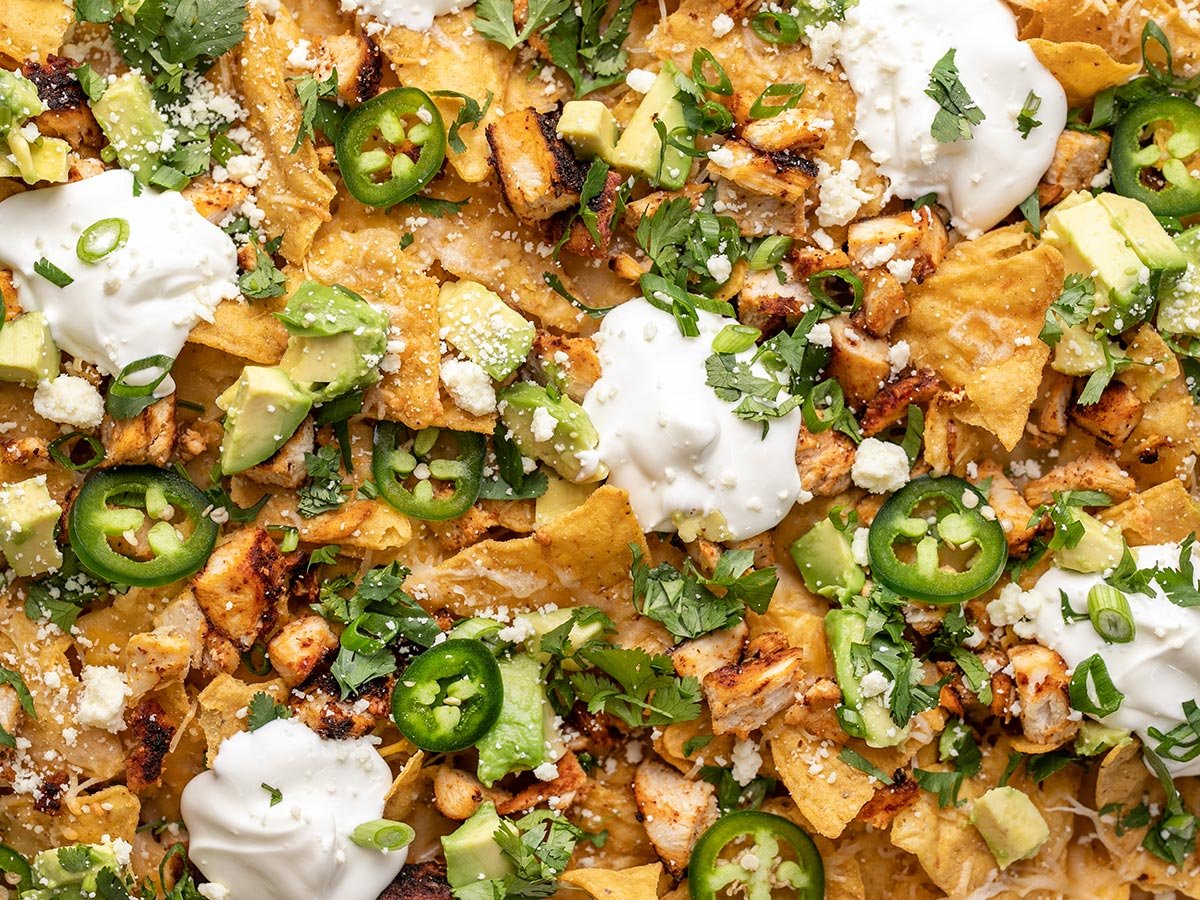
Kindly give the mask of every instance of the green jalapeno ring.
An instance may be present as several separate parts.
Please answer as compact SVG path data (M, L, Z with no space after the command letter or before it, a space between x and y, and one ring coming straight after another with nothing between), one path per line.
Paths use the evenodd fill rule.
M22 891L34 889L32 868L26 859L13 848L5 844L0 844L0 872L5 873L0 879L0 886L6 887L10 891Z
M1185 98L1166 96L1144 100L1131 106L1117 123L1113 136L1111 156L1114 189L1120 194L1143 202L1156 215L1180 218L1200 212L1200 176L1189 170L1185 162L1200 153L1200 107ZM1144 131L1162 123L1170 124L1174 131L1161 148L1155 140L1143 147ZM1157 173L1155 180L1162 180L1161 188L1148 183L1145 176L1149 172Z
M873 577L886 587L904 597L936 604L961 602L980 595L993 586L1003 572L1007 559L1007 544L1001 523L982 514L988 501L972 484L953 476L925 477L914 480L888 499L871 524L868 536L868 547ZM938 551L941 544L975 552L965 571L947 571L940 566ZM929 522L912 514L918 506L929 501L939 501L939 507L950 511L940 515L930 534ZM916 559L912 562L903 561L896 555L896 543L916 543Z
M371 206L390 207L414 195L438 174L446 157L446 133L443 120L437 107L429 96L417 88L403 87L387 91L361 104L346 115L339 130L335 146L336 158L346 187L357 200ZM395 150L394 156L380 147L367 147L377 132L382 142ZM374 176L390 168L390 177L378 182ZM403 119L413 116L419 120L406 128ZM414 161L405 148L416 149L418 158Z
M441 432L437 429L426 429L416 433L411 453L400 446L411 432L400 423L381 421L376 426L373 440L372 473L381 497L399 511L414 518L430 521L443 521L461 516L474 504L482 488L484 462L486 455L486 439L482 435L465 432L450 432L458 444L458 456L454 459L427 459ZM452 483L455 491L448 497L434 498L432 481L420 478L411 491L402 483L422 464L426 464L432 477Z
M692 900L714 900L726 896L742 896L754 898L777 897L792 900L821 900L824 896L824 870L822 858L810 836L796 824L780 816L762 812L745 810L730 813L717 820L700 838L693 849L688 871L689 892ZM740 852L731 861L721 861L720 854L741 839L752 839L753 843L745 849L754 851L756 860L753 868L739 865ZM796 859L779 861L781 842L790 847ZM729 894L725 888L737 885L737 894Z
M77 494L68 515L68 534L71 545L81 564L94 575L113 583L144 587L162 586L192 575L205 564L215 545L219 526L204 514L210 504L207 497L188 480L174 473L148 466L126 466L100 470L89 476ZM157 520L151 527L148 539L155 556L148 560L133 559L117 552L108 543L109 538L129 530L138 530L145 524L147 516ZM167 505L172 508L171 521L180 513L184 513L193 528L188 537L180 538L172 523L165 518ZM140 503L141 507L123 505L109 506L112 500Z
M392 714L397 727L406 738L421 749L436 752L454 752L472 746L489 731L500 715L504 692L501 671L491 651L482 642L472 639L449 639L426 651L414 659L395 683L392 696Z

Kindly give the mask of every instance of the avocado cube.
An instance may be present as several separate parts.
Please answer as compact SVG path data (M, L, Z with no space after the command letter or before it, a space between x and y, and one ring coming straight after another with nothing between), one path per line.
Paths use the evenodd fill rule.
M6 141L10 153L0 157L0 177L19 177L28 184L35 184L39 182L64 183L68 178L70 145L63 139L42 136L31 142L27 141L21 133L14 129L9 132Z
M863 696L862 679L866 673L857 671L853 650L854 645L865 643L866 619L864 615L852 609L830 610L825 619L826 636L834 662L835 676L843 695L843 705L858 715L862 730L861 738L872 748L883 748L899 745L907 739L909 732L908 726L901 728L892 720L889 708L881 695Z
M1061 338L1055 346L1050 366L1054 370L1067 375L1077 376L1089 374L1104 366L1106 362L1104 349L1105 339L1097 337L1081 324L1063 327Z
M1131 740L1131 734L1129 730L1105 726L1092 720L1085 720L1081 724L1074 746L1075 752L1082 756L1097 756Z
M1074 547L1064 547L1058 551L1056 562L1062 568L1081 573L1097 573L1106 571L1119 563L1123 555L1125 544L1120 527L1107 525L1089 514L1080 510L1073 510L1074 517L1083 527L1083 535Z
M90 895L96 890L100 872L106 869L119 873L121 868L111 843L101 844L81 844L49 849L40 852L33 858L32 867L35 885L53 889L46 895L58 898L77 896L73 893L62 889L76 888Z
M1183 232L1174 238L1174 242L1189 261L1185 271L1173 279L1165 281L1161 292L1157 320L1158 331L1166 333L1200 336L1200 225Z
M563 477L578 484L603 480L608 474L607 466L594 454L599 442L599 435L584 409L564 395L552 399L545 387L527 382L517 382L501 390L498 395L501 418L523 455L541 460Z
M668 145L665 149L655 125L661 123L667 134L684 125L683 105L675 98L678 91L673 78L679 73L673 63L666 61L663 65L651 89L643 98L614 148L611 162L614 168L629 174L642 176L669 190L682 189L691 170L691 158L678 148ZM676 135L680 142L690 146L693 138Z
M238 381L217 398L217 405L226 411L220 461L221 470L225 475L241 472L269 458L292 436L311 410L312 396L294 384L282 367L246 366Z
M618 125L612 113L604 103L596 100L571 100L564 105L557 128L558 133L572 148L577 156L590 159L598 158L611 163L618 138Z
M974 802L970 821L983 837L1001 869L1007 868L1012 862L1034 856L1050 836L1049 829L1041 813L1026 794L1010 786L992 788Z
M499 661L503 686L503 702L498 719L477 745L479 755L477 776L484 785L489 786L508 773L536 768L546 759L546 739L543 710L547 702L541 678L541 664L529 654L518 654L509 659Z
M790 546L790 553L808 590L821 596L830 598L857 594L865 585L865 571L854 561L851 542L843 532L838 529L830 519L824 518Z
M1171 238L1146 205L1140 201L1110 193L1098 195L1096 200L1109 214L1112 225L1126 240L1145 265L1153 271L1169 275L1179 274L1187 268L1187 258Z
M60 354L51 334L47 321L41 312L28 312L0 327L0 381L16 382L32 386L43 380L53 380L59 370Z
M91 104L93 113L122 166L143 181L148 181L160 164L162 143L167 127L166 121L156 108L149 83L138 71L122 74L107 88L102 97Z
M451 888L460 889L481 881L503 878L515 871L515 865L503 853L494 838L501 828L501 821L492 802L486 801L455 831L441 838L446 862L446 876Z
M466 280L441 285L438 304L441 334L447 342L482 368L494 380L503 381L524 362L529 353L536 335L535 325L508 305L496 294L478 282Z
M63 509L49 494L45 475L40 475L21 482L0 486L0 545L9 566L18 576L28 577L56 570L62 565L63 558L55 540L55 532Z

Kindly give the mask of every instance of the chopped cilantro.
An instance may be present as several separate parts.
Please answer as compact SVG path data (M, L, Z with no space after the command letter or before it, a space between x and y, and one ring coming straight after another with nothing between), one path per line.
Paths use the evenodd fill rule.
M955 63L955 49L950 49L935 65L931 72L929 85L925 93L937 102L940 107L930 128L931 135L939 142L950 143L961 139L969 141L972 137L971 127L980 124L986 117L982 110L975 104L961 81L959 71Z
M283 719L290 718L291 713L287 706L281 703L276 703L272 696L261 691L253 694L248 707L248 726L250 731L254 731L268 723L277 719Z

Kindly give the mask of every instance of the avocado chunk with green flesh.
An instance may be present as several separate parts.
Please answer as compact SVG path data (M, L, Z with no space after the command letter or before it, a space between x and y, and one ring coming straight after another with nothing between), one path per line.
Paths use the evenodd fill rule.
M1200 225L1175 235L1174 242L1184 254L1189 263L1184 272L1165 283L1161 292L1157 318L1158 331L1165 333L1200 336Z
M292 436L311 410L312 400L310 395L293 383L285 371L277 367L246 366L238 381L217 398L217 405L226 411L220 461L223 474L238 473L270 458Z
M48 324L43 314L35 311L23 314L0 327L0 381L16 382L32 386L43 380L53 380L59 370L60 354L51 334Z
M1183 273L1187 266L1187 258L1145 204L1138 200L1110 193L1097 195L1096 200L1109 214L1112 225L1124 238L1145 265L1153 271L1168 275Z
M1117 565L1123 556L1125 545L1121 528L1104 524L1089 514L1080 510L1072 510L1076 520L1083 525L1083 535L1076 546L1069 548L1064 547L1057 552L1057 564L1063 568L1076 572L1087 573L1103 572Z
M107 868L118 873L122 869L110 844L80 844L41 851L32 859L33 881L38 887L48 889L44 896L62 900L79 896L94 896L100 872Z
M441 333L447 342L481 367L494 380L503 381L524 362L529 353L536 335L535 325L503 302L501 298L483 285L473 281L461 281L442 285L439 295L439 318Z
M546 741L543 723L543 708L547 702L541 679L541 664L531 655L520 654L499 662L503 682L504 698L499 718L477 745L479 756L477 774L480 781L489 786L508 773L533 769L546 760Z
M31 185L39 182L62 183L68 181L70 145L64 140L40 135L34 142L29 142L19 131L13 130L7 136L8 155L0 157L0 177L20 177L26 183Z
M147 182L161 164L161 149L167 126L166 121L156 108L149 83L141 74L135 71L120 75L91 106L94 114L121 166L131 172L141 181Z
M618 170L629 174L642 176L669 190L678 190L685 185L691 166L691 158L680 149L669 145L664 149L663 142L655 125L661 123L667 135L685 124L682 104L676 98L678 89L673 81L679 70L669 61L664 63L651 89L643 98L617 143L610 162ZM678 134L674 138L686 146L692 146L693 138Z
M518 617L518 621L525 622L534 632L524 643L531 653L543 663L549 658L549 654L543 654L540 649L542 638L569 621L575 611L570 608L562 608L555 610L534 612ZM568 633L568 640L572 651L588 642L602 638L605 632L604 625L599 621L593 621L585 624L577 624L572 626ZM564 659L563 668L578 669L578 665L569 659Z
M909 731L907 727L901 728L895 724L882 694L865 698L862 689L862 677L867 673L858 671L854 661L853 646L864 642L866 631L866 619L861 613L847 609L834 609L827 614L825 620L826 635L834 660L835 676L843 695L843 705L859 716L863 731L862 739L872 748L894 747L907 739Z
M456 639L474 639L483 640L489 637L494 637L504 626L495 619L480 617L473 617L459 621L451 628L448 637Z
M1109 727L1090 720L1085 720L1081 724L1074 746L1075 752L1082 756L1098 756L1132 739L1130 730Z
M1007 868L1012 862L1034 856L1050 836L1050 832L1046 822L1030 798L1024 793L1010 786L992 788L975 801L969 820L983 837L1001 869Z
M854 595L860 592L865 583L865 571L854 561L851 540L827 518L820 521L791 545L790 553L808 590L821 596L829 598Z
M557 127L558 134L571 146L577 157L588 159L597 158L612 163L618 136L618 123L609 108L602 102L595 100L571 100L564 105Z
M49 494L46 477L40 475L24 481L0 486L0 545L9 566L18 576L25 577L37 575L59 569L64 559L55 541L55 531L63 509Z
M441 838L446 862L447 880L452 888L459 889L481 881L501 879L515 871L515 865L503 853L495 840L495 836L501 828L501 821L492 802L486 801L455 831Z
M1062 326L1062 334L1055 348L1050 364L1051 368L1063 374L1074 376L1090 374L1106 364L1104 349L1105 339L1095 335L1080 324L1071 326Z
M498 395L501 418L523 455L543 461L564 478L577 483L600 481L608 475L608 469L604 463L592 458L599 441L598 433L584 409L564 395L552 398L545 387L528 382L517 382L501 390Z

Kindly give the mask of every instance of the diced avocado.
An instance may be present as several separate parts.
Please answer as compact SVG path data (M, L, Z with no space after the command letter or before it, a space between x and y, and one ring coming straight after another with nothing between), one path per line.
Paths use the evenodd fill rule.
M226 412L221 450L220 464L223 474L235 474L268 459L292 436L311 410L313 400L309 394L294 384L283 369L275 367L246 366L238 380L217 398L217 405Z
M1091 720L1085 720L1081 724L1074 746L1075 752L1082 756L1098 756L1132 739L1130 730L1108 727Z
M829 519L825 517L791 545L790 553L807 588L814 593L827 598L843 597L858 594L865 584L865 572L854 560L850 539Z
M501 390L498 395L501 418L523 455L543 461L566 479L578 483L601 481L608 475L608 467L594 456L600 437L584 409L564 395L552 399L545 387L528 382L517 382Z
M481 367L489 376L498 381L504 380L524 362L532 346L536 333L535 325L502 301L499 296L478 282L465 280L442 285L439 296L439 313L441 334L447 342Z
M375 309L360 296L339 285L328 286L309 281L302 284L289 299L284 309L276 314L291 336L280 366L296 384L309 392L317 402L327 401L343 394L368 387L381 378L379 366L387 350L387 334L390 323L386 314Z
M1175 278L1165 282L1161 291L1157 319L1158 330L1164 333L1200 336L1200 225L1181 233L1174 238L1174 242L1185 255L1188 261L1187 269Z
M94 896L100 872L106 868L119 873L122 868L111 844L78 844L70 846L45 850L36 854L32 861L33 881L38 888L51 889L44 893L46 897L61 900L78 896Z
M535 528L541 528L568 512L582 505L596 488L595 484L578 484L560 477L552 472L547 472L547 490L535 500Z
M1125 547L1122 531L1119 527L1107 525L1085 512L1076 509L1072 511L1076 519L1084 528L1083 536L1075 547L1059 549L1055 560L1062 568L1083 573L1094 573L1103 572L1117 565L1122 558Z
M45 474L20 482L0 486L0 545L9 566L18 576L25 577L41 574L58 569L62 564L63 558L55 540L55 531L63 509L49 494Z
M1138 200L1110 193L1099 194L1096 200L1108 212L1113 226L1126 240L1145 265L1153 271L1168 275L1178 274L1186 269L1188 259L1175 243L1145 204Z
M862 677L867 673L859 671L855 663L853 649L854 645L863 643L866 632L866 619L861 613L848 609L836 609L827 613L825 620L826 635L834 661L836 679L843 695L843 704L849 713L856 716L862 732L859 736L871 747L880 748L898 745L908 738L909 727L899 728L892 719L889 708L881 694L868 697L863 696Z
M446 862L446 876L451 888L459 889L481 881L501 879L515 871L515 866L503 853L494 838L501 827L501 821L492 802L486 801L455 831L441 838Z
M719 510L712 510L704 514L690 513L686 511L676 511L671 514L672 521L680 538L685 544L689 544L702 537L714 541L721 542L733 539L724 514Z
M6 137L8 156L0 156L0 177L19 177L28 184L42 182L61 183L68 180L70 145L63 139L40 136L30 143L22 132L14 129Z
M554 610L533 612L519 617L518 621L526 622L534 633L525 640L525 645L534 656L544 663L549 656L540 652L540 642L543 637L568 622L574 612L570 607ZM602 621L592 621L582 624L574 624L567 635L571 648L577 648L590 641L601 639L605 633L605 627ZM564 668L572 668L571 660L564 660Z
M1061 338L1055 346L1050 365L1052 369L1067 375L1077 376L1089 374L1105 365L1104 340L1087 331L1083 324L1071 326L1063 326Z
M130 171L140 180L147 182L161 164L161 149L168 124L155 106L149 83L138 71L122 74L109 86L100 99L92 102L92 111L122 167Z
M547 701L541 679L541 664L529 654L518 654L509 659L499 661L504 691L503 704L499 718L477 745L479 756L477 774L480 781L489 786L508 773L536 768L546 759L546 740L543 723L543 708Z
M26 313L0 326L0 381L17 382L33 386L43 380L53 380L59 371L60 354L51 334L47 321L42 313L34 311Z
M494 636L504 627L502 623L495 619L480 617L474 617L461 620L453 625L447 637L458 639L473 639L482 640Z
M1034 856L1050 836L1049 829L1041 813L1026 794L1010 786L992 788L975 801L971 813L970 821L983 837L1001 869L1005 869L1012 862Z
M36 85L20 72L8 70L0 70L0 136L5 136L12 128L21 126L29 119L45 111L45 106L40 98Z
M670 61L664 63L651 89L643 98L617 143L613 152L611 162L616 169L634 175L640 175L668 190L678 190L686 183L691 167L691 158L678 148L668 145L665 149L655 124L660 122L669 136L674 129L684 126L683 107L676 97L678 90L673 80L679 71ZM691 146L693 138L678 134L674 138L684 145Z
M571 100L564 105L557 128L558 133L572 148L577 156L587 159L599 158L607 162L612 162L618 137L618 124L612 113L604 103L596 100Z

